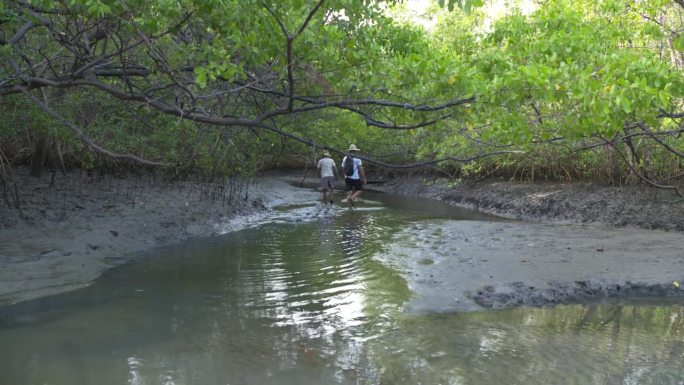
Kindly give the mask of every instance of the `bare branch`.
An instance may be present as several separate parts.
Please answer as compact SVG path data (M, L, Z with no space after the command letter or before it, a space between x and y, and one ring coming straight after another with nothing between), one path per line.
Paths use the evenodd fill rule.
M10 40L9 42L4 41L0 42L4 45L7 44L11 45L15 45L28 31L34 27L35 27L35 24L31 21L27 21L15 34Z
M315 6L309 13L306 19L302 25L300 27L294 37L296 38L297 36L301 35L308 25L317 11L318 11L323 4L325 0L320 0Z
M684 112L676 113L669 113L663 110L661 110L661 113L656 117L661 118L666 118L664 117L676 119L677 118L684 118ZM683 1L684 3L684 0L680 0Z
M641 174L619 149L614 142L603 138L601 138L604 142L604 144L611 146L620 157L623 161L637 177L649 185L658 188L663 189L672 190L680 197L684 198L684 195L677 186L666 185L662 185L657 183Z
M90 148L99 153L111 158L118 159L124 159L133 161L142 164L151 166L172 167L176 164L165 162L157 162L144 159L132 154L121 154L112 152L98 145L78 127L64 118L38 99L33 96L26 88L22 91L26 96L48 114L72 130L80 140Z
M326 101L315 98L303 96L298 96L294 98L298 101L316 105L318 109L331 107L352 106L365 106L363 105L374 106L391 107L422 112L435 112L459 105L472 103L476 101L476 97L472 97L452 100L445 103L433 106L422 104L416 104L395 102L386 100L370 99L348 99L336 101ZM269 89L264 89L243 83L237 82L240 85L258 92L284 97L287 96L281 92Z
M461 158L453 156L440 158L427 161L404 164L395 164L387 163L375 160L374 159L361 156L354 156L369 162L386 168L397 169L406 169L415 168L433 165L448 161L452 161L462 163L469 163L481 159L493 156L515 154L524 154L526 151L512 150L505 150L503 151L498 151L479 154L469 157ZM341 153L336 150L335 152Z
M265 2L262 2L262 6L275 18L281 29L281 30L286 38L286 39L290 39L290 35L286 27L280 18L276 15L275 11L270 8Z
M397 169L407 169L423 167L438 164L447 161L452 161L462 163L469 163L479 159L493 156L509 154L524 154L524 151L512 150L503 150L475 155L470 157L464 157L462 158L453 156L440 158L422 162L418 162L403 164L395 164L380 161L370 157L362 156L354 156L373 164L386 168ZM340 150L335 148L324 146L319 146L311 140L300 137L266 124L261 124L260 127L284 137L291 139L311 147L315 146L321 149L325 149L341 155L345 155L346 151Z
M646 125L646 124L641 123L639 126L647 135L669 151L670 152L676 155L681 158L684 158L684 153L681 152L677 150L663 141L663 140L657 137Z
M275 18L281 29L285 37L286 41L287 72L288 86L288 104L287 111L290 112L293 110L294 98L294 79L293 70L294 66L293 59L293 43L295 36L291 36L283 22L267 4L262 3L269 13Z

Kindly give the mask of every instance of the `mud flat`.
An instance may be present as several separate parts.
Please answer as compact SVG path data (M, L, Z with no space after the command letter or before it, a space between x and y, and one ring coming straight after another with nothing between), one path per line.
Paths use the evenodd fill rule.
M595 225L575 224L562 225L521 222L441 221L414 225L397 234L383 254L379 258L403 271L414 295L407 306L408 311L425 312L469 311L487 308L505 308L517 306L542 306L584 302L603 298L676 297L684 299L684 290L678 283L684 281L684 237L682 233L626 228L607 228Z
M167 184L144 177L121 178L88 176L82 173L58 174L52 186L49 173L40 178L30 178L24 170L17 170L17 178L20 194L20 210L0 204L0 306L87 286L104 271L128 261L136 255L154 248L178 243L193 237L205 237L223 233L249 225L270 208L281 204L312 200L319 196L314 191L298 189L283 181L271 178L225 182L221 188L216 184L186 182Z
M679 285L684 278L684 201L669 191L638 187L605 187L588 184L560 184L554 183L532 184L498 181L485 181L454 186L447 180L413 177L393 180L370 187L383 191L438 199L453 205L480 210L515 220L509 223L457 221L413 228L399 235L383 258L403 268L415 295L408 308L417 311L436 311L471 310L486 308L503 308L522 305L535 306L582 302L607 298L642 297L684 297L684 292Z

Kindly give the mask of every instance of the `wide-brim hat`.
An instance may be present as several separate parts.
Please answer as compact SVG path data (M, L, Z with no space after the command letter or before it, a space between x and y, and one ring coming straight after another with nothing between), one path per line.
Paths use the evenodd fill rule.
M349 148L346 150L351 151L359 151L361 150L354 145L356 144L350 144Z
M322 153L323 156L330 157L330 152L327 150L323 150Z

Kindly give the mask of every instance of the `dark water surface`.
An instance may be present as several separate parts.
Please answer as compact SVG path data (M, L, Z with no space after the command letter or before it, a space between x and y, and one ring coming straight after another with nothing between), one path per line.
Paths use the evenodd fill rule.
M89 288L0 309L0 385L26 385L192 384L196 385L287 384L684 384L684 306L676 303L653 305L649 303L576 305L539 309L526 308L459 314L409 314L402 307L411 294L401 273L374 258L394 233L414 223L444 218L482 220L493 218L427 201L365 194L369 201L356 210L325 208L319 205L283 209L260 226L155 252L125 266L109 271Z

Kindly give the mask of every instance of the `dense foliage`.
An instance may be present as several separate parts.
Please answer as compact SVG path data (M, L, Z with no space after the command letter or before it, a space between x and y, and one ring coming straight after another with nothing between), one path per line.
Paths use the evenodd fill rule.
M25 163L93 168L134 163L212 175L251 173L267 167L308 163L322 147L341 153L351 141L360 146L369 162L387 169L433 166L452 175L494 175L532 179L596 179L612 183L640 181L674 189L681 180L684 150L682 131L684 40L681 18L684 7L678 1L592 0L545 0L525 11L512 5L504 17L493 19L485 1L463 0L436 1L429 10L435 26L428 29L402 16L402 1L325 0L159 0L140 2L113 0L38 0L0 4L0 55L0 107L5 118L0 124L0 165Z

